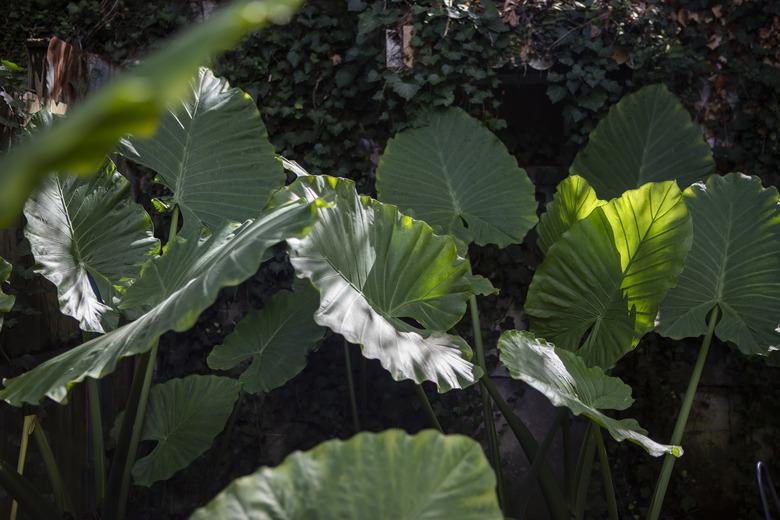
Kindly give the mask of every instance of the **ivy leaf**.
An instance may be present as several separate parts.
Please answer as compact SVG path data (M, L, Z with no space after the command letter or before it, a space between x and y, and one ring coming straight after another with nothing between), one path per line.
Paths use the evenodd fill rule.
M156 482L169 479L177 472L185 468L210 447L214 439L222 430L232 411L239 394L240 384L229 378L206 375L192 375L182 378L178 378L153 386L149 393L149 409L145 416L141 441L156 441L156 445L148 455L136 460L132 470L134 484L148 487Z
M690 186L684 194L693 222L694 234L693 245L676 287L670 290L660 309L658 332L674 339L704 335L707 330L707 317L714 306L718 306L721 317L714 332L721 340L734 342L742 352L749 355L768 355L771 347L780 345L780 227L779 197L776 187L764 188L759 178L731 172L725 176L714 175L702 182Z
M163 184L173 192L172 203L180 207L187 227L199 222L211 229L217 229L226 221L242 222L257 215L265 205L271 193L284 184L283 170L277 160L261 117L254 102L249 95L237 88L231 88L226 80L215 77L209 69L201 67L190 84L191 92L162 117L157 131L152 138L129 137L120 142L122 152L129 158L157 172Z
M495 491L495 476L478 443L468 437L457 435L445 436L433 431L425 431L411 436L399 430L388 430L381 433L360 433L347 441L333 440L325 442L306 452L294 452L277 468L262 468L252 475L236 480L208 504L194 513L189 520L284 518L288 520L323 519L361 519L456 518L460 520L502 520Z
M293 292L282 291L274 295L260 311L252 311L239 322L232 333L226 337L223 343L215 347L208 357L209 368L225 370L232 368L246 359L251 358L251 366L239 376L244 390L251 393L268 392L281 386L298 374L306 366L306 357L325 332L314 320L313 316L319 305L319 294L308 281L299 280L295 282Z
M24 232L38 266L36 270L56 286L61 311L77 320L83 331L102 333L114 329L118 321L118 314L114 307L115 301L139 274L142 264L159 251L159 242L153 235L150 217L131 197L129 182L110 164L90 179L55 174L48 177L37 192L27 201L24 212L28 222Z
M407 101L411 100L417 93L420 87L419 84L406 82L396 75L392 75L387 78L387 83L394 92Z
M555 407L565 406L575 415L583 415L600 426L605 428L617 442L627 440L642 447L652 456L658 457L668 453L680 458L683 452L682 447L659 444L646 436L647 432L633 419L612 419L600 410L626 410L633 402L631 388L616 377L607 376L601 368L587 366L582 358L575 353L560 349L542 339L537 338L528 331L504 331L499 340L498 345L501 361L508 369L511 377L523 381L546 396Z
M500 140L477 120L458 107L444 111L431 113L425 126L403 131L389 141L377 168L377 191L380 200L398 205L401 210L432 225L436 229L454 236L468 244L473 241L481 245L492 243L502 247L521 242L527 233L537 222L534 186Z

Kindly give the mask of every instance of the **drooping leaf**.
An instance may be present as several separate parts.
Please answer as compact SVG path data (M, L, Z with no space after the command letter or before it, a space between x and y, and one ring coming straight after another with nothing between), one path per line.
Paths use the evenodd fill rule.
M209 368L226 370L234 367L243 361L251 358L251 366L239 376L244 390L251 393L268 392L281 386L299 373L306 366L306 357L324 333L324 329L315 322L313 317L319 306L319 294L308 281L300 280L295 282L293 292L282 291L274 295L261 310L248 313L236 326L232 333L226 337L223 343L215 347L208 357Z
M626 96L610 109L607 115L590 134L587 145L577 154L571 168L571 173L586 178L601 199L609 199L620 196L624 191L637 188L647 183L674 180L683 188L713 172L714 166L711 150L705 142L701 131L693 122L689 114L674 95L664 85L650 85Z
M217 435L222 431L239 395L240 384L233 379L208 375L191 375L183 378L170 380L152 387L149 394L148 410L145 416L141 441L156 441L156 445L150 453L136 461L132 470L133 480L136 485L149 486L160 480L166 480L191 463L208 449Z
M601 410L625 410L633 404L632 389L616 377L609 376L600 368L587 366L582 358L573 352L557 348L543 339L536 338L531 332L511 330L503 332L498 343L501 362L507 367L512 378L522 380L546 396L555 407L566 406L574 415L582 415L606 429L616 441L628 440L644 448L651 456L658 457L668 453L678 457L682 455L682 447L659 444L646 436L647 432L633 419L613 419L604 414Z
M184 331L193 326L201 312L213 303L221 288L236 285L255 274L269 247L285 239L305 233L315 221L315 206L292 201L265 212L257 219L240 226L230 223L206 240L186 239L180 237L164 256L155 259L144 266L140 278L127 290L121 307L145 311L138 319L49 360L24 374L5 382L5 388L0 391L0 398L14 405L38 403L45 395L56 401L62 401L71 387L86 377L100 378L112 372L120 359L146 352L163 333L170 331Z
M163 184L173 192L172 203L180 206L186 226L200 222L211 229L218 229L225 220L241 222L256 215L265 205L270 194L284 184L284 176L281 164L276 159L264 125L254 101L240 89L230 87L226 80L215 77L209 69L201 67L190 83L191 92L168 111L161 119L156 133L151 138L131 137L120 141L121 150L127 157L152 169L158 173Z
M478 443L469 438L458 435L445 436L433 431L425 431L411 436L399 430L390 430L380 433L360 433L347 441L333 440L322 443L310 451L293 453L277 468L260 468L256 473L235 481L209 503L191 516L189 520L210 520L220 518L235 520L270 519L302 520L306 519L403 520L421 519L496 520L503 518L495 495L495 477Z
M133 201L129 184L122 175L115 171L113 165L108 165L92 178L83 178L54 174L45 179L40 188L28 201L24 210L27 221L25 232L40 273L56 286L61 312L78 320L83 331L103 333L117 326L118 314L114 307L114 300L138 275L142 264L159 251L159 241L153 237L151 220L142 207Z
M544 261L537 271L530 286L525 309L530 318L531 330L562 348L579 351L589 365L597 365L606 369L612 367L621 356L633 348L644 334L652 330L659 305L669 288L675 284L692 241L692 228L686 205L674 180L662 183L649 183L593 210L587 218L575 224L550 248Z
M434 381L442 392L474 384L480 374L479 369L470 363L471 350L462 338L444 333L463 316L470 295L485 289L485 279L472 278L468 261L458 255L456 245L452 237L435 235L427 224L401 214L396 207L357 194L353 182L326 176L299 177L287 191L290 196L327 198L334 201L333 207L319 209L320 221L306 238L290 240L291 260L299 276L309 277L320 292L320 305L315 315L316 322L342 335L350 342L362 345L363 355L370 359L378 359L395 380ZM416 320L420 328L405 322L402 318Z
M553 200L547 205L545 213L541 217L537 228L539 248L546 254L550 247L575 223L585 218L597 207L604 205L606 201L600 200L593 189L584 178L574 175L566 178L558 184Z
M767 355L770 347L780 345L780 216L777 188L763 188L760 178L735 173L724 176L712 176L705 181L691 186L683 193L693 221L694 241L677 285L670 291L660 308L658 333L677 339L702 335L707 332L707 315L717 304L721 317L714 332L721 340L734 342L743 353Z
M0 227L6 226L17 217L27 197L44 177L55 171L84 175L92 174L120 138L128 134L149 136L154 133L158 120L170 103L176 102L185 91L194 72L215 53L232 47L246 34L271 22L287 22L300 0L244 0L236 2L209 18L208 22L184 33L161 46L161 50L145 59L142 64L126 72L75 109L67 118L24 143L18 145L0 161Z
M8 282L12 269L12 265L0 256L0 329L2 328L4 316L5 313L10 312L15 302L15 296L6 294L2 291L2 284Z
M377 168L377 189L379 200L397 205L403 212L425 221L438 230L455 236L467 244L473 241L481 245L492 243L501 247L522 241L526 234L537 222L534 186L499 139L479 122L461 109L452 108L446 111L431 113L427 126L403 131L389 141Z

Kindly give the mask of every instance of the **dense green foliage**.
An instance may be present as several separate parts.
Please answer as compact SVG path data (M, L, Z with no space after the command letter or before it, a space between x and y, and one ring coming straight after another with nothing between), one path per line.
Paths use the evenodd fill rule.
M512 67L525 64L547 70L547 62L559 60L546 74L549 96L556 100L562 91L556 89L560 67L567 64L567 57L552 57L551 49L563 46L570 34L581 35L572 44L599 40L600 35L622 30L620 23L610 24L612 14L636 15L634 8L616 4L608 17L602 12L585 23L568 29L541 54L535 43L528 45L520 31L534 11L516 12L509 6L502 16L491 5L417 6L410 9L391 2L389 8L368 2L350 2L351 12L336 7L328 21L327 3L306 8L293 30L253 37L246 45L256 45L254 54L236 53L221 63L230 74L263 72L261 77L241 79L242 84L257 83L254 93L260 100L273 143L315 172L344 174L357 179L358 192L350 182L322 176L300 181L272 204L271 213L237 231L240 238L254 235L256 250L242 258L245 264L227 279L210 277L227 266L218 261L234 257L233 226L221 228L222 220L256 216L268 195L251 194L242 214L227 215L207 203L226 206L245 193L235 190L220 201L201 196L199 213L181 196L187 185L186 167L174 173L168 166L136 159L157 169L173 196L162 200L176 204L171 235L176 236L176 217L181 209L187 226L198 220L217 233L210 242L198 243L190 227L144 270L119 310L139 319L42 366L36 373L47 377L23 376L3 391L3 397L13 402L35 402L46 393L59 401L76 381L108 373L119 358L144 351L130 341L155 344L162 331L187 329L221 287L237 284L269 254L262 253L272 242L298 234L290 242L293 261L299 275L311 277L323 296L315 320L362 346L365 357L378 358L396 379L434 380L442 390L472 384L482 372L468 362L471 350L462 338L444 333L462 316L468 296L490 292L488 285L467 273L471 268L455 252L462 253L461 244L446 237L443 249L425 222L409 219L390 206L356 194L373 190L372 170L382 143L392 131L416 127L398 135L423 135L430 120L420 109L455 104L480 117L493 129L501 129L505 123L497 118L501 87L496 69L485 72L485 64ZM588 192L584 183L567 192L576 177L564 182L543 224L550 233L541 233L546 257L525 307L534 330L559 343L555 321L570 323L574 311L583 322L562 341L573 352L582 344L588 363L610 367L654 325L653 319L667 289L674 284L691 240L687 203L672 182L639 186L646 180L677 180L681 188L713 170L706 148L691 122L675 120L661 123L694 137L676 140L703 169L688 179L671 169L652 169L673 172L656 178L639 174L609 195L619 195L627 188L639 188L603 205L595 196L608 197L599 190ZM590 69L591 81L579 82L577 75L589 62L574 63L561 103L572 103L569 93L586 87L613 89L613 95L651 78L656 65L669 58L668 47L653 47L657 41L647 47L648 54L627 57L647 59L646 67L613 80ZM414 68L388 71L383 58L385 27L394 27L400 17L416 27ZM274 235L275 221L263 230L259 222L274 215L289 197L317 206L320 220L310 235L302 236L314 221L303 218ZM482 232L464 233L471 226L469 220L489 203L484 200L461 213L459 207L447 208L449 220L431 223L467 241L504 243L486 238ZM593 133L600 157L618 150L615 162L647 155L663 164L663 153L638 147L621 147L616 141L622 132ZM731 337L743 351L766 355L766 338L774 336L767 326L772 318L757 318L751 327L764 331L753 338L742 329ZM564 117L589 130L591 117L610 105L597 94L586 100L577 99L587 110L565 108ZM612 73L628 73L624 65L636 66L636 61L621 62L626 51L615 38L608 49L602 46L599 58ZM435 260L420 272L408 272L395 253L404 248L418 253L425 248ZM524 227L514 218L506 243L520 242L534 219L530 214L534 204L523 198ZM267 187L270 193L282 183L277 164L270 160L270 145L262 144L265 163L262 173L277 180ZM597 265L607 272L580 273L576 287L565 287L568 266ZM581 171L595 186L609 185L610 179L600 178L609 162L592 164ZM459 277L453 288L434 283L448 257ZM403 189L395 189L401 209L427 220L426 209L400 196ZM426 168L424 172L449 179L469 177L465 171L449 178L450 166L440 169ZM417 275L404 294L389 291L395 281ZM342 37L347 49L341 55L320 40ZM613 335L620 349L603 350L600 334ZM703 305L727 307L732 300L720 293ZM500 156L507 165L500 171L520 171L508 156L496 151L487 156ZM722 167L731 142L715 141ZM245 97L241 102L259 123L256 134L266 135L262 123ZM215 270L193 259L203 252L219 266ZM706 333L699 322L674 336ZM157 473L167 477L185 464L176 461ZM337 23L345 18L357 21L357 35ZM775 287L768 278L767 293L761 296L774 303ZM333 304L346 290L351 295L348 306ZM777 221L770 203L766 208L766 221L773 226ZM249 345L240 347L244 357L260 358ZM204 299L186 287L201 285L208 294ZM569 22L586 11L562 11ZM709 9L717 23L726 16L721 10ZM77 365L77 373L61 377L66 366ZM474 65L453 71L448 61ZM368 247L352 248L364 238L370 229ZM592 373L582 365L565 376L579 378L571 373ZM566 297L577 296L569 302L553 292L563 286ZM570 141L578 142L585 131L568 134ZM762 173L762 164L752 163L748 171ZM455 203L467 190L451 190ZM361 250L356 262L344 251ZM707 47L714 51L721 41L710 39ZM82 293L87 294L88 275L81 280ZM401 171L390 169L383 172L380 159L380 177ZM681 12L675 12L671 23L680 25ZM163 394L151 391L150 406ZM661 7L650 4L649 10L656 17ZM647 125L650 118L632 117L634 121ZM589 199L585 209L577 204L582 196ZM539 14L533 25L544 23L546 15ZM301 363L293 361L290 370L294 375ZM419 151L419 161L425 161L426 146ZM75 159L64 152L55 160ZM353 88L352 99L339 97ZM136 483L154 481L147 474ZM185 166L189 155L185 149L181 155ZM673 37L661 30L659 40ZM122 283L115 283L118 294L124 291ZM660 264L664 270L645 274ZM549 160L542 151L535 160ZM125 147L125 152L132 158L134 149ZM673 112L688 116L676 105ZM688 191L704 190L699 183ZM575 356L561 351L560 359ZM768 74L761 81L770 82L773 76ZM186 299L197 304L187 309ZM191 449L193 459L201 448ZM688 274L689 281L702 274ZM356 318L352 304L360 308ZM758 178L749 181L760 187ZM530 376L517 372L522 380ZM209 168L194 174L210 173ZM759 163L766 158L756 154ZM261 320L260 314L249 319Z

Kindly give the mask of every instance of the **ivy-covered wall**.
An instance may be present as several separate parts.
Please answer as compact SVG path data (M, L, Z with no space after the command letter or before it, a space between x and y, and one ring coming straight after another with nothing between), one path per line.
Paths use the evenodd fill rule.
M765 184L780 185L780 99L780 1L647 0L642 2L622 0L309 0L291 25L256 34L216 63L217 71L255 96L277 151L315 172L352 177L362 192L373 192L375 164L389 135L416 122L423 110L459 105L496 131L540 187L539 198L546 201L594 124L620 96L650 82L666 82L694 115L714 149L719 171L738 170L763 176ZM715 438L710 459L684 457L668 502L676 505L675 518L754 518L758 513L752 466L758 456L778 457L774 443L779 427L776 374L758 361L737 356L721 345L704 383L714 397L701 408L702 418L726 410L727 445ZM190 0L28 0L3 7L0 57L25 63L24 39L53 34L127 67L172 32L209 12L211 2ZM251 445L252 461L269 460L268 449L280 430L307 448L300 431L316 436L349 434L349 416L343 403L340 350L322 348L316 361L298 381L263 400L244 402L236 430L248 432L226 450L239 453ZM635 389L641 422L656 433L669 432L696 350L694 344L672 343L652 335L618 370ZM482 248L474 252L475 270L490 277L503 292L485 301L483 324L495 333L519 315L531 273L541 258L533 242L504 249ZM229 329L236 298L253 307L277 284L259 278L220 299L220 303L186 336L189 349L177 352L172 347L162 367L172 373ZM618 445L614 473L625 514L637 514L646 503L659 465L626 445ZM368 369L369 393L375 400L367 412L369 429L403 417L399 403L409 396L403 390L379 391L381 372ZM435 403L448 431L475 432L463 417L478 413L470 398L446 396ZM386 52L388 30L402 38L412 28L410 66L388 67ZM173 511L187 511L190 485L186 479L169 487ZM267 443L257 452L258 417L267 419ZM284 275L283 257L272 267Z

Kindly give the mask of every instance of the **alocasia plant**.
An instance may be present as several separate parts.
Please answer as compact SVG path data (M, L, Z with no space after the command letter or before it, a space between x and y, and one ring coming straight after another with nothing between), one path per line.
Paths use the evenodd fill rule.
M299 520L318 518L327 519L356 519L397 520L428 519L499 520L503 517L494 493L495 477L478 444L469 438L456 435L445 436L433 431L425 431L411 436L399 430L389 430L381 433L362 433L347 441L335 440L324 442L310 451L293 453L277 468L260 468L256 473L236 480L208 504L194 513L189 520L272 518Z

